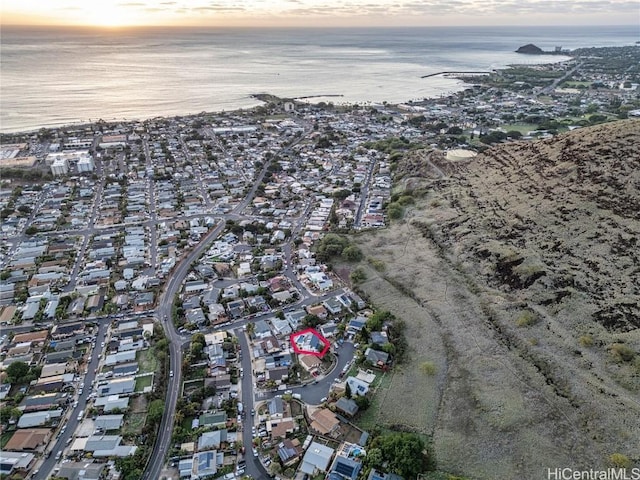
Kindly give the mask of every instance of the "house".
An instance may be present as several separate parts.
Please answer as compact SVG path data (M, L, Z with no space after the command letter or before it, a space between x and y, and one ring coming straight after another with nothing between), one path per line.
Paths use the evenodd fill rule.
M281 348L279 342L277 338L271 335L267 337L261 342L260 341L260 346L263 352L267 354L274 354L280 352Z
M313 355L308 355L302 354L297 357L299 362L303 367L306 371L311 372L315 371L319 368L321 364L321 360L317 356Z
M205 341L206 345L222 344L227 338L229 334L225 331L221 331L219 332L214 332L205 334Z
M202 309L198 307L193 309L186 310L185 315L187 323L198 325L202 325L206 322L206 318Z
M279 443L277 449L279 458L284 466L287 467L293 465L298 459L302 451L297 440L297 439L292 440L286 439Z
M328 314L326 308L322 305L314 305L312 306L308 306L307 305L306 310L309 315L314 315L323 320L326 319Z
M194 462L194 456L186 459L181 459L178 463L178 469L180 478L191 478Z
M358 411L358 406L353 399L349 399L345 397L341 397L335 404L336 408L342 412L349 417L353 417Z
M48 334L48 330L45 329L32 332L17 334L13 337L12 342L13 344L29 343L34 346L43 345L47 338Z
M302 460L300 467L301 472L311 476L315 476L322 472L326 472L334 452L334 449L331 448L316 442L312 442L306 452Z
M97 390L99 396L107 396L124 394L133 393L135 389L135 377L126 377L119 379L112 380L103 385L98 385Z
M224 454L215 450L211 450L209 451L205 451L194 454L193 459L193 464L191 476L192 479L198 479L213 476L217 473L219 467L223 466L224 458Z
M104 478L104 472L107 468L107 464L94 462L89 460L85 460L77 462L64 462L60 464L60 469L55 476L62 478L66 478L68 480L99 480Z
M123 422L124 414L118 414L116 415L100 415L95 418L94 423L94 427L97 429L102 429L103 431L118 430L122 426Z
M41 373L40 378L52 377L64 374L67 370L67 363L51 363L43 365Z
M338 454L335 458L330 470L327 480L356 480L362 467L362 463L353 458L346 457Z
M258 320L254 325L254 333L255 337L262 339L266 338L273 335L269 327L269 326L265 320Z
M55 410L50 410L28 413L23 414L19 419L17 425L18 428L28 428L45 425L47 423L56 418L61 418L63 411L62 409L53 409Z
M94 404L95 407L103 407L103 412L109 412L115 410L123 411L124 410L128 410L129 398L127 397L121 397L118 395L112 395L108 396L104 396L96 398Z
M289 323L286 319L281 319L273 317L271 321L275 335L279 336L283 336L292 333L291 327Z
M118 352L114 354L110 354L105 357L105 365L110 366L115 365L121 363L125 363L135 361L137 352L134 350L125 350L127 351Z
M311 422L311 428L322 435L335 436L338 432L340 422L333 412L325 408L319 408L310 416Z
M11 384L9 383L1 383L0 386L0 400L4 400L8 395L11 388Z
M221 445L227 441L227 429L221 430L216 430L203 433L198 440L198 450L201 451L213 448L219 449Z
M26 477L26 472L32 469L36 459L35 454L19 452L10 452L5 449L0 450L0 475L5 475L7 476L15 474L21 474L20 476L24 478Z
M293 331L297 330L300 324L306 315L306 313L302 310L295 310L285 313L285 318L290 324Z
M230 390L231 386L230 375L228 374L217 375L217 376L205 379L205 387L210 386L214 386L218 392L228 390Z
M308 272L307 277L312 284L315 288L321 291L327 291L333 288L333 281L323 272Z
M365 317L359 316L350 320L347 326L347 333L353 335L362 330L366 324L367 320Z
M208 287L207 283L202 280L195 280L193 281L189 281L185 283L185 287L184 289L185 293L192 293L200 291L202 291L208 288Z
M358 378L354 377L348 377L346 381L353 395L366 395L369 389L369 383L366 382Z
M58 393L48 393L50 394L34 395L25 397L20 404L19 408L24 412L28 412L50 410L60 406L67 402L66 394Z
M6 444L4 448L9 451L42 451L46 446L50 440L52 435L52 430L47 428L37 428L32 429L18 429Z
M131 446L121 445L122 437L115 435L94 435L87 438L77 438L70 450L83 450L88 452L92 452L93 457L126 457L134 454L138 446Z
M281 397L273 397L268 403L269 414L271 418L282 418L284 413L284 405L283 401Z
M383 351L375 350L371 348L367 348L365 351L365 359L372 365L377 367L382 368L388 364L389 360L389 354Z
M285 419L272 420L267 422L267 429L270 433L272 438L275 439L285 438L288 433L292 433L296 430L296 425L293 419L289 418Z
M374 332L371 332L370 336L370 340L373 345L383 346L389 342L387 333L383 331L378 332L378 331Z
M331 297L324 301L322 304L330 314L335 315L341 313L343 305L335 298Z
M332 322L322 325L319 326L319 330L323 337L328 338L334 337L337 329L337 325L333 322Z
M366 307L366 302L359 296L355 293L353 292L349 292L349 296L359 311L360 310Z
M289 368L286 366L281 366L279 367L275 367L269 368L266 372L266 380L274 380L277 384L281 384L286 382L288 378L289 372Z
M211 427L220 428L225 426L227 421L227 415L225 411L216 411L212 412L207 412L200 415L199 420L199 426L204 427Z

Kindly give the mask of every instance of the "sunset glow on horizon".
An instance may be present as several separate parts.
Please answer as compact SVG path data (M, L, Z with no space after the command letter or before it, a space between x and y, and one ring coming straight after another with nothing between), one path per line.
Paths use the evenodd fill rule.
M608 2L592 0L557 0L552 3L542 0L523 2L512 0L490 0L481 2L474 0L461 0L457 2L446 0L407 1L403 0L256 0L252 1L228 0L101 0L97 2L82 0L4 0L2 4L2 25L66 25L108 27L147 26L385 26L478 25L624 25L640 23L638 4L632 0L615 0Z

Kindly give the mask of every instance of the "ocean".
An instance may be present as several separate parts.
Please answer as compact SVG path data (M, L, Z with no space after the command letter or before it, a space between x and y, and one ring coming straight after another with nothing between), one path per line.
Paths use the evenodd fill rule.
M639 39L637 25L611 27L458 27L270 29L264 28L131 28L112 30L52 27L3 27L0 48L0 132L25 131L96 120L130 120L247 108L260 104L251 94L268 93L285 97L307 97L337 103L395 103L442 96L463 89L463 84L457 80L440 76L420 78L425 75L442 71L485 71L502 68L510 64L528 64L560 61L561 57L520 55L513 52L520 46L531 42L544 49L632 45Z

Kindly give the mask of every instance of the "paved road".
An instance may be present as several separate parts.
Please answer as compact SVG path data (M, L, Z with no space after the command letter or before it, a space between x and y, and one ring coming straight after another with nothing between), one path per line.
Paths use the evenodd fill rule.
M317 405L321 403L321 399L328 396L329 390L334 381L338 379L342 370L353 358L356 349L353 343L349 342L345 342L336 352L338 355L338 361L336 367L330 372L318 380L317 382L302 386L293 386L289 387L290 390L301 395L301 398L306 404ZM277 395L281 395L283 391L271 391L258 394L260 401L270 399Z
M86 410L88 397L92 390L92 384L95 378L95 372L102 354L103 350L100 346L105 340L107 329L110 322L109 318L103 318L99 323L99 331L95 338L96 346L91 353L91 359L88 364L87 368L86 375L80 375L79 384L84 383L83 394L77 398L78 404L75 409L70 409L69 417L67 421L61 421L61 425L65 425L64 431L50 447L51 455L49 458L45 458L44 462L38 467L39 472L31 478L36 480L45 479L49 477L56 462L55 456L57 452L64 451L68 440L72 438L78 426L79 422L77 418L78 413L82 410Z
M258 458L254 457L252 450L253 437L251 428L255 419L251 414L251 410L255 408L254 401L254 379L251 373L251 357L247 340L244 332L241 327L235 330L235 332L239 339L240 346L243 353L241 363L244 373L241 383L242 395L242 402L246 413L243 422L242 439L246 452L244 458L246 462L245 474L250 475L255 479L263 479L269 476Z
M225 229L225 223L220 223L211 230L202 240L176 267L170 276L158 301L156 312L169 341L170 369L173 374L167 385L167 394L164 412L156 441L146 470L143 479L154 480L160 478L160 473L170 447L175 409L180 393L182 370L181 366L182 360L182 349L186 341L175 329L172 319L172 309L174 297L180 290L183 281L191 268L191 262L200 257L214 239Z

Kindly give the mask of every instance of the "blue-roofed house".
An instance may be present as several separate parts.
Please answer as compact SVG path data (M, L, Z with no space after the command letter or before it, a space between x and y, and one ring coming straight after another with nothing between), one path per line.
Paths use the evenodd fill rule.
M198 450L200 451L213 448L220 449L221 444L227 442L227 429L217 430L202 433L198 441Z
M223 466L224 454L215 450L208 450L210 451L205 451L194 454L193 460L192 479L199 479L214 475L218 472L218 467Z
M335 459L328 475L328 480L356 480L357 477L362 467L362 463L353 459L338 455Z
M272 336L272 333L269 326L265 320L258 320L254 325L254 335L259 338L263 339L267 337Z
M283 401L281 397L274 397L269 401L268 406L269 410L269 414L271 418L282 418L284 414L284 405Z
M388 336L386 332L382 331L377 331L375 332L371 332L370 336L370 340L372 344L381 346L386 344L389 343Z
M359 316L350 320L347 326L347 333L352 334L354 334L360 331L365 325L367 320L365 317Z
M279 458L284 466L290 466L294 464L298 459L302 451L300 447L295 445L290 439L286 439L279 443L277 449Z

